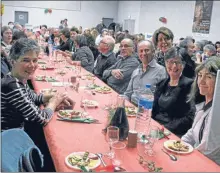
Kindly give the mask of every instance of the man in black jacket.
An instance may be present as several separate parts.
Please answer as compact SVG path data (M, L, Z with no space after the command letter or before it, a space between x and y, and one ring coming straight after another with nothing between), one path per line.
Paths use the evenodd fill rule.
M194 52L194 45L192 39L188 38L185 38L184 40L180 42L179 47L180 47L180 51L181 55L186 63L183 72L182 72L184 76L192 79L195 77L195 70L196 66L194 61L192 59Z
M62 40L62 41L61 45L56 48L62 51L66 51L66 50L71 52L72 50L73 43L71 39L70 38L70 32L68 28L64 28L64 29L60 31L60 37Z
M110 67L115 64L116 60L115 53L114 55L113 51L115 44L115 40L110 36L105 36L100 42L99 47L99 51L100 53L95 63L95 66L93 72L95 75L101 79L102 77L103 72Z

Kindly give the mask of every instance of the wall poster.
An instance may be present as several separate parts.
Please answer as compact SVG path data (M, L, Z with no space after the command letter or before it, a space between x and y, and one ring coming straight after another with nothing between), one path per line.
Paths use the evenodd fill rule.
M192 31L193 33L204 34L209 34L210 31L211 19L213 5L213 1L208 1L196 0L195 6L194 17Z

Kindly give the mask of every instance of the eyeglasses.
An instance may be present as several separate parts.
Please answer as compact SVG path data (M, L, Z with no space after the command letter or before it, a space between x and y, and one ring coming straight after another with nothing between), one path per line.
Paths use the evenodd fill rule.
M185 63L182 61L166 61L166 63L170 66L174 64L176 64L178 66L183 65Z
M103 41L99 41L101 42L99 44L103 43L103 44L107 45L109 44Z
M125 44L126 45L120 45L119 48L124 48L122 47L126 48L133 47L133 46Z

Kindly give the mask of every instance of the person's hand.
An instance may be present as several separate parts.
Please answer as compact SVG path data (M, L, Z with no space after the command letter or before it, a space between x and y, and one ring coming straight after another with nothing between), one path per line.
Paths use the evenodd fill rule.
M51 92L50 92L48 93L44 93L43 96L43 102L44 104L48 103L51 98L56 94Z
M54 111L56 108L58 106L65 100L68 98L67 93L56 93L56 95L55 95L51 98L50 99L48 104L47 107L52 109Z
M113 76L117 79L123 79L124 75L122 74L120 69L115 69L111 71L112 76Z
M65 52L66 56L68 56L72 57L73 53L69 51L66 50Z
M62 103L61 101L61 104L56 107L56 110L73 109L75 105L75 103L72 99L68 97L67 99L66 97L65 101L64 99Z
M1 54L5 57L9 56L8 55L5 50L6 49L1 46L0 49L1 50Z

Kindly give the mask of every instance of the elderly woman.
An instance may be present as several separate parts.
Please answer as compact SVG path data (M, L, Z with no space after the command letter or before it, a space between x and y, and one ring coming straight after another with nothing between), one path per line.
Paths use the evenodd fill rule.
M216 50L215 46L211 44L206 44L208 45L205 45L203 49L203 53L202 58L203 56L203 61L204 61L208 58L212 56L215 56L216 54Z
M12 38L13 32L11 28L7 26L3 26L1 32L2 39L1 44L2 49L4 52L6 57L7 55L8 57L11 48L12 42Z
M173 43L174 36L171 30L165 27L162 27L160 28L154 32L153 36L153 40L152 40L155 46L156 47L160 50L159 51L156 55L156 57L157 61L160 65L165 66L164 57L164 56L168 49L172 47Z
M179 47L181 48L180 51L181 55L186 63L185 66L184 70L183 71L183 75L186 77L190 78L194 78L195 74L195 69L196 65L194 61L193 62L192 58L194 55L195 50L194 49L194 44L191 38L186 38L180 42Z
M66 54L65 53L62 55L66 56L68 62L73 65L77 65L79 63L75 61L80 61L81 66L85 68L88 71L92 73L94 66L94 57L92 52L88 46L86 37L83 35L77 35L75 38L74 43L76 47L76 52L72 55L72 59Z
M193 100L200 95L204 97L204 101L203 101L196 105L196 113L194 121L192 127L188 131L181 139L185 142L191 144L195 148L208 157L220 165L220 146L219 141L216 137L218 133L211 126L211 121L215 121L212 115L212 103L214 92L217 72L220 68L220 59L217 57L212 57L196 68L196 78L193 85L190 96L190 100Z
M189 94L193 80L190 79L182 75L182 72L184 68L185 63L179 51L179 48L173 47L167 51L165 57L165 63L167 72L169 77L163 80L157 84L156 89L154 96L155 97L153 105L152 114L152 118L157 121L164 126L169 130L178 136L184 135L191 126L193 121L195 111L192 102L187 102L187 95Z
M56 108L62 103L72 104L72 101L64 94L59 93L55 95L48 94L44 95L43 94L37 95L30 89L26 83L28 79L32 78L38 66L38 60L39 48L36 42L30 39L25 38L21 38L15 42L15 43L12 47L9 55L12 60L12 69L11 73L7 74L1 81L1 96L2 100L1 105L1 116L2 130L5 130L15 128L24 128L24 121L27 120L32 122L36 122L44 126L49 122ZM39 107L42 104L47 104L46 108L41 110Z

